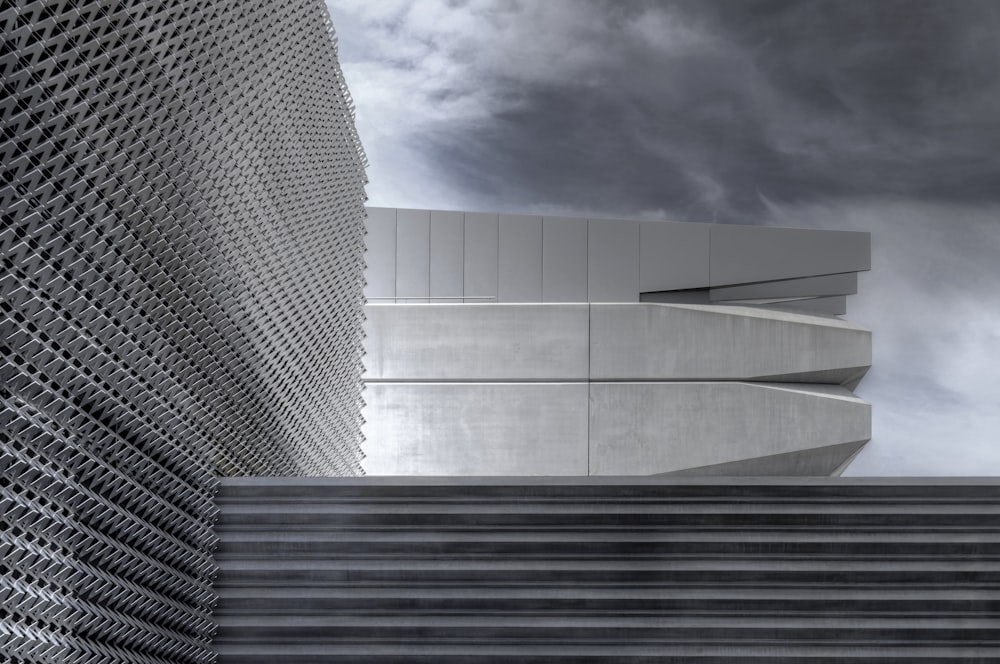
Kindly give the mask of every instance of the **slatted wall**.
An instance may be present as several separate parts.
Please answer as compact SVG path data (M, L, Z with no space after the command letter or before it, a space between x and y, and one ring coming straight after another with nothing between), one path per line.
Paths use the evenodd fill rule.
M360 472L360 354L364 218L364 163L325 5L319 0L24 0L0 4L0 447L0 660L13 663L212 662L215 493L219 474L352 474Z

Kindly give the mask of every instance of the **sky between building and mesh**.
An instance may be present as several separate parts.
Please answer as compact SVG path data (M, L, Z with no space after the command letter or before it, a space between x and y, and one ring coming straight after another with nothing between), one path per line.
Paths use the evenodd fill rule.
M380 1L327 0L339 37L341 62L356 104L358 128L369 158L370 205L720 222L872 231L873 271L861 277L859 294L850 298L848 318L874 330L874 365L857 393L874 404L874 439L845 475L1000 475L1000 352L1000 186L1000 83L993 74L1000 65L1000 11L991 0L858 3L815 1L612 2L569 0Z

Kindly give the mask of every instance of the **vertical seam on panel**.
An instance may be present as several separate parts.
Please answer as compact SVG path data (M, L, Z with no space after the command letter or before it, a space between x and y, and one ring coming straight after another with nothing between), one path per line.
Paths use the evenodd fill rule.
M462 297L461 302L465 303L465 234L465 225L466 213L462 211L462 237L461 260L461 293Z
M712 259L713 229L713 224L709 224L708 230L709 234L707 264L708 262L708 282L707 286L709 290L709 298L711 301L711 288L713 287L712 276Z
M501 301L500 294L500 265L499 261L500 251L500 224L499 220L500 214L498 213L496 218L497 222L496 255L496 297L495 302L498 303Z
M393 304L398 303L398 275L399 271L398 256L399 241L398 236L398 208L394 208L394 255L393 278Z
M544 258L545 236L545 217L541 216L541 235L540 258L541 267L540 280L540 301L544 303L546 301L545 296L545 280L544 273L545 263Z
M641 222L637 221L636 224L636 239L637 237L635 258L636 266L636 276L637 280L635 283L635 292L636 302L640 301L640 294L641 290L640 283L640 262L641 240Z
M539 282L539 294L536 301L539 303L543 302L542 295L542 285L544 265L544 255L543 248L540 242L539 247L539 263L540 267ZM540 234L543 238L544 229L544 225L542 217L539 216L540 224Z
M427 303L431 303L431 253L432 231L432 212L428 210L428 232L427 236L428 242L428 249L427 253L428 261L427 286L428 286L427 295Z

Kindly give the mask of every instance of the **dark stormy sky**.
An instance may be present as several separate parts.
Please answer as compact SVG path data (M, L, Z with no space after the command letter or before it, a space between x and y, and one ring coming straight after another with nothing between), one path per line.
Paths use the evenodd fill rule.
M832 1L710 0L661 2L634 0L327 0L340 41L341 62L357 108L358 128L370 160L368 191L372 205L620 217L867 230L873 233L873 271L861 278L861 294L850 299L847 318L874 329L875 365L857 392L874 404L874 439L846 474L924 475L947 474L1000 475L1000 3L995 0Z

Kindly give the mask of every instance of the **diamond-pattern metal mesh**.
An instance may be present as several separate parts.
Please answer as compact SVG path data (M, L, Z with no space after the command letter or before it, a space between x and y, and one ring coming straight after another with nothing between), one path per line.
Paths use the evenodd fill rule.
M214 505L218 474L359 475L364 161L323 0L17 0L0 4L0 122L0 514L0 660L12 663L211 662Z

